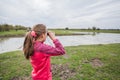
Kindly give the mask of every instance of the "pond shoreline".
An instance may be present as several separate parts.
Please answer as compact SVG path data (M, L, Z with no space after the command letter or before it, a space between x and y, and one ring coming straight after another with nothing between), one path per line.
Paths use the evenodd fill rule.
M73 36L76 35L74 36L79 35L94 35L98 34L98 32L85 32L87 33L82 32L80 33L75 33L63 34L54 34L57 36ZM0 38L11 37L25 37L25 34L22 34L18 35L0 35ZM112 33L115 34L120 34L118 33ZM99 32L99 33L103 33L104 32Z
M89 34L82 34L78 33L80 34L54 34L57 36L66 36L79 35L91 35ZM24 37L26 35L3 35L5 36L0 36L0 38L11 37Z
M11 37L24 37L26 35L3 35L5 36L0 36L0 38Z
M120 34L120 30L83 30L77 29L79 30L75 29L76 30L72 29L67 30L61 29L51 29L53 30L49 30L55 32L56 34L56 36L63 36L76 35L89 35L90 32L91 33L94 35L94 33L113 33ZM5 37L24 37L27 31L23 30L17 30L19 31L12 30L10 31L0 32L0 38ZM88 34L86 34L87 32ZM85 32L85 33L84 34L84 32Z

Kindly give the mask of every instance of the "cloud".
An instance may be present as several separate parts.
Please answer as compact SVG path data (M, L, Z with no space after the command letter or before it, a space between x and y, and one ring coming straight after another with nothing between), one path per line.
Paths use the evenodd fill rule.
M120 4L119 6L120 2L119 0L91 0L93 1L85 0L74 0L76 1L70 0L28 0L2 0L0 3L1 7L0 8L0 23L20 24L23 25L27 26L31 26L38 23L42 23L48 25L46 26L54 28L57 27L61 28L59 27L66 28L64 27L79 28L86 28L94 26L97 26L101 28L119 28L120 24L120 8L119 10Z

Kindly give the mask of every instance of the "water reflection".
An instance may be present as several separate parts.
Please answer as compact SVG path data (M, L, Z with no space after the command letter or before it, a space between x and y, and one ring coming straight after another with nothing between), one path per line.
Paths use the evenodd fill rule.
M108 33L110 34L106 33L85 33L90 35L81 35L67 36L57 36L57 38L61 41L64 46L74 46L81 45L96 44L103 44L116 43L120 43L120 34L114 34ZM23 43L24 37L15 37L13 38L0 38L0 53L6 52L7 51L11 51L15 50L22 49L21 47ZM52 45L53 45L51 40L48 38L47 37L46 43Z
M86 35L90 35L94 36L100 33L98 32L75 32L75 34Z

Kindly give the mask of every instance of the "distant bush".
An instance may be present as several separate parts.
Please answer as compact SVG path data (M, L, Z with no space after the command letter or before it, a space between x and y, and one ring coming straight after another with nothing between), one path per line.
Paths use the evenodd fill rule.
M67 28L66 26L65 30L69 30L68 26Z
M97 30L100 30L100 28L97 28Z
M91 28L94 30L96 30L96 27L94 26Z

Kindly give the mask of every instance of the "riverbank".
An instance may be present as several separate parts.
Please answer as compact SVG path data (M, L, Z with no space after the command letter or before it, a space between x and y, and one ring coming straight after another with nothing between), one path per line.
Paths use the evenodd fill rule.
M24 34L28 31L24 30L16 30L18 31L14 30L10 30L12 31L8 31L0 32L0 37L22 37L26 35Z
M52 57L52 61L51 62L52 64L53 80L119 80L120 66L119 60L120 58L120 44L108 44L106 45L83 45L77 46L65 47L66 51L66 55L57 57ZM0 80L29 80L31 79L30 75L31 71L31 66L28 60L25 60L25 59L22 52L20 51L14 51L12 52L8 52L4 54L0 54Z
M111 30L107 29L109 30L105 29L98 30L86 29L67 29L69 30L61 29L50 29L53 31L57 33L58 34L68 34L78 32L91 32L95 33L93 32L100 33L120 33L120 30L115 30L113 29L114 30L109 29Z
M61 36L70 35L87 35L84 33L78 33L81 32L87 32L100 33L120 33L120 30L87 30L75 29L71 29L67 30L63 29L50 29L50 30L55 32L57 36ZM18 37L25 36L25 35L27 31L25 30L16 30L18 31L14 30L10 30L12 31L8 31L0 32L0 37ZM76 34L76 32L77 32L77 33Z

